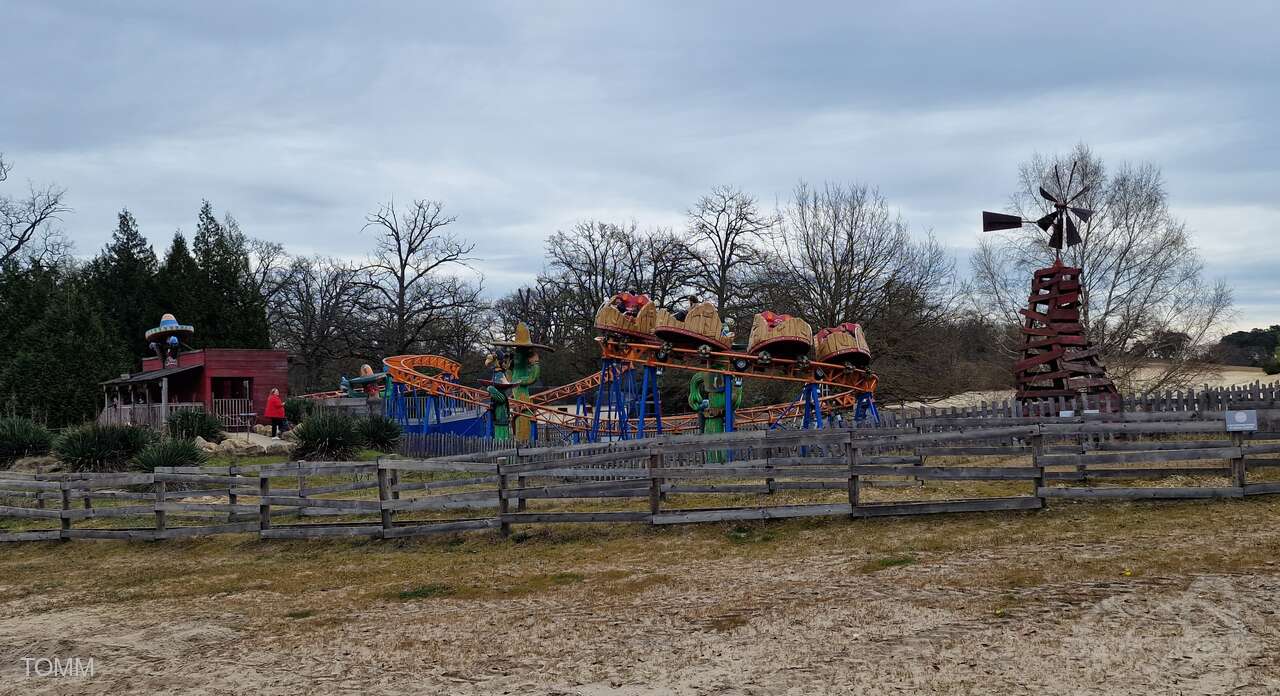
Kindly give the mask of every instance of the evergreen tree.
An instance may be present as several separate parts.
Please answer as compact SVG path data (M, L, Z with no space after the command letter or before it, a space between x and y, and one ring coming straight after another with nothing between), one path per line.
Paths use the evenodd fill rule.
M120 343L108 328L101 309L75 278L64 278L55 288L37 321L25 327L18 339L15 355L0 366L0 388L6 401L6 411L44 421L51 427L64 427L92 420L101 405L101 382L125 371L130 366Z
M166 312L173 313L180 323L196 325L200 324L203 318L201 299L206 294L201 290L203 278L191 253L184 235L180 230L175 232L173 239L157 274L157 284L160 309L162 313ZM203 331L197 326L196 341L202 339Z
M108 330L116 334L131 356L143 355L148 351L145 330L158 324L160 312L157 294L157 261L155 253L140 231L133 215L125 208L118 214L118 224L110 242L90 266L88 276L90 292L101 304L108 322Z
M203 347L267 348L269 344L265 302L252 281L247 239L232 216L227 216L224 223L218 221L208 200L202 203L193 243L194 257L200 277L195 293L202 311L198 316L200 323L196 328Z

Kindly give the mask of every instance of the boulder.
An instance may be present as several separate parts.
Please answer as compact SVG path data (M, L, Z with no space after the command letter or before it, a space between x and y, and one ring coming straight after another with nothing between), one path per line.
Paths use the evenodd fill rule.
M280 436L285 440L296 443L298 438L295 429L291 428L285 432Z
M194 443L201 451L208 453L216 452L219 448L217 443L210 442L199 436L195 436Z
M263 446L263 453L267 455L289 455L297 445L294 443L281 440L279 441L273 441Z
M61 471L63 468L62 463L55 457L51 455L40 455L20 458L15 461L11 467L12 471L33 472L39 472L44 473Z
M264 425L256 425L252 428L254 432L260 435L269 436L271 435L271 430L270 426Z

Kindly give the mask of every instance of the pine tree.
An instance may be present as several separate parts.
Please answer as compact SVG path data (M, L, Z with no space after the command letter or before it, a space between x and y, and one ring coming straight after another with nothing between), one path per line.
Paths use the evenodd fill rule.
M101 304L108 322L108 330L114 332L132 356L147 353L147 342L144 336L145 330L157 324L160 316L157 293L157 260L153 250L139 230L136 219L126 208L118 214L118 224L110 242L89 266L89 291Z
M202 309L197 334L203 336L201 345L208 347L262 348L269 347L265 305L252 281L247 239L232 216L227 216L224 223L218 221L208 200L202 203L193 244L195 262L201 278L197 290Z
M199 326L203 317L201 298L207 294L202 289L203 278L191 253L184 235L180 230L175 232L173 239L157 274L157 291L161 312L173 313L180 323L197 325L196 341L202 340L203 332Z
M130 366L120 343L104 321L102 308L93 301L90 294L73 279L64 279L52 294L39 319L22 331L14 358L0 367L0 381L6 398L18 414L44 421L51 427L65 427L91 420L101 405L100 382L118 375Z

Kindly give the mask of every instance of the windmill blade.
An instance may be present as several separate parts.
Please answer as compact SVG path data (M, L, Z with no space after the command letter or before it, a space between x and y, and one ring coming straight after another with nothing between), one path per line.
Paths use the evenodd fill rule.
M1057 205L1062 203L1058 199L1053 196L1042 186L1038 188L1040 195L1045 199Z
M986 232L1009 229L1016 229L1021 227L1024 223L1023 219L1019 216L993 212L983 211L982 216L983 231Z
M1094 213L1094 210L1073 207L1069 210L1076 215L1082 222L1088 222Z
M1092 189L1092 185L1090 184L1085 186L1073 196L1070 197L1067 202L1068 204L1075 201L1081 197Z
M1060 213L1061 212L1056 210L1049 213L1036 221L1035 224L1040 227L1044 231L1048 231L1053 224Z
M1055 225L1053 232L1048 243L1051 248L1058 249L1062 249L1063 237L1063 231L1061 225Z
M1079 234L1078 229L1070 215L1064 216L1066 236L1065 242L1068 247L1080 244L1082 240Z

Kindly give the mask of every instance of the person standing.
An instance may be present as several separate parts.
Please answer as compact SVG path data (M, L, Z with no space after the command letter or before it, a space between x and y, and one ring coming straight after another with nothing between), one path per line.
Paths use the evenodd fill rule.
M285 413L283 401L280 396L279 388L272 388L268 397L264 413L264 416L271 420L271 435L273 439L279 440L285 421Z

